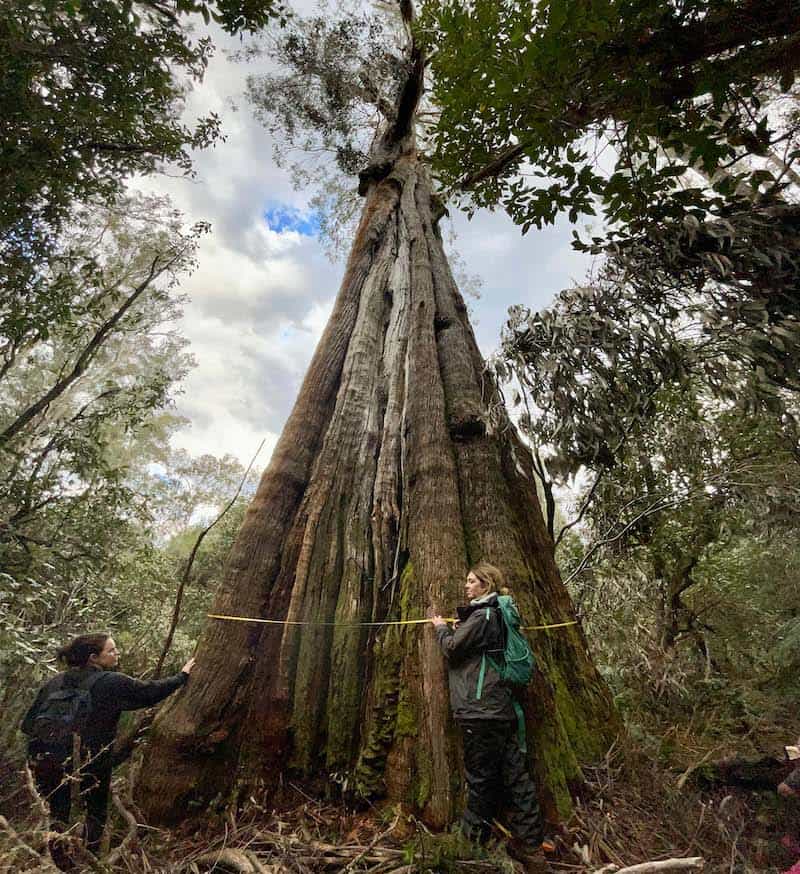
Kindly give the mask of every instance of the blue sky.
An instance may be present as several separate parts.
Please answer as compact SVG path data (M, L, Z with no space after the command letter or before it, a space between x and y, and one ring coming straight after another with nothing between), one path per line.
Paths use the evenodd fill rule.
M268 205L264 211L264 218L269 228L277 233L290 232L296 232L303 236L316 237L320 229L320 215L313 211L303 211L288 204L274 203Z

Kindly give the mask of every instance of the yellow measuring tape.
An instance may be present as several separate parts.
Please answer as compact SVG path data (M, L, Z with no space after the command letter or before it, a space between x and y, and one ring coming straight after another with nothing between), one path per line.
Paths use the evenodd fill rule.
M579 624L577 620L566 621L566 622L534 626L520 626L521 630L543 630L566 627Z
M208 618L220 620L246 622L264 624L300 626L334 627L347 628L393 626L397 626L430 623L429 619L392 620L351 623L341 623L321 621L282 620L257 618L220 614L207 614ZM521 630L543 630L566 627L578 624L576 620L546 625L528 626L521 626ZM449 617L442 617L446 623L455 623L457 619Z

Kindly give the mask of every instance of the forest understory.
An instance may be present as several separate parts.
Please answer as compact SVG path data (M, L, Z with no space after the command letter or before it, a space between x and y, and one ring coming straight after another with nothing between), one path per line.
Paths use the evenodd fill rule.
M786 0L470 0L383 0L319 5L271 0L0 0L0 114L8 130L0 147L0 873L73 871L265 874L461 872L527 873L502 820L482 849L450 830L464 806L463 748L447 701L453 684L430 621L446 624L478 564L497 565L518 606L537 669L516 692L532 770L556 841L552 872L636 874L702 870L716 874L800 874L800 793L778 794L800 726L800 5ZM123 715L117 742L128 749L115 775L102 853L87 854L75 803L71 830L57 839L27 764L23 716L58 670L66 641L96 631L132 680L173 680L172 691L137 746L132 718ZM464 212L466 266L446 228ZM99 651L68 665L113 670ZM324 251L349 257L342 271L320 267ZM507 312L491 340L474 331ZM467 270L479 269L488 286L482 298Z
M569 822L551 825L557 851L547 859L552 872L645 874L665 870L696 870L746 873L788 871L800 858L800 809L797 801L779 799L774 787L792 768L783 758L783 745L792 727L788 710L783 724L758 722L725 735L711 722L720 712L695 713L687 724L633 726L600 763L584 768L585 781ZM310 786L287 781L269 801L249 797L171 831L146 826L131 797L128 772L115 778L113 812L101 861L91 858L77 839L66 842L79 870L161 874L185 872L232 872L238 874L312 874L343 871L376 874L410 874L414 872L525 873L525 866L515 859L513 840L500 821L486 847L471 845L454 832L434 833L400 805L347 802L336 784ZM40 800L20 763L6 760L1 764L4 790L0 805L0 872L58 872L47 850L47 823Z

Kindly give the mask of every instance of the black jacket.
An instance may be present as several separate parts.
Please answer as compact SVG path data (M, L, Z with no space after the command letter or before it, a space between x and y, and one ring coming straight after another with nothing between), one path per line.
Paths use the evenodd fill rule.
M476 698L483 654L492 655L497 660L501 659L504 646L504 631L495 593L484 601L458 608L459 626L454 630L447 626L437 628L438 641L448 661L450 701L455 720L515 720L512 699L512 690L502 682L487 660L481 699Z
M186 683L188 675L182 672L169 678L146 682L112 671L102 671L103 675L95 681L91 688L91 708L87 728L82 734L82 743L94 754L113 745L120 716L123 711L149 707L159 702ZM22 731L30 735L39 708L50 693L62 687L65 683L78 684L91 672L101 670L93 667L77 669L73 668L58 674L42 687L22 723ZM37 741L30 741L34 746Z

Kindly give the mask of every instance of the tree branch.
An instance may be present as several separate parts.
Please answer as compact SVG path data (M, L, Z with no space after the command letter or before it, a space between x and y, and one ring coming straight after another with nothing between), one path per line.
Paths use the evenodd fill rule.
M48 408L51 403L65 392L85 371L95 355L121 320L146 290L150 287L151 283L176 263L183 251L183 249L165 262L159 265L160 256L156 256L151 265L147 276L133 291L111 317L104 322L81 352L69 373L58 380L47 393L28 408L0 434L0 448L4 448L9 441L28 425L31 420Z
M594 874L654 874L658 872L681 870L701 870L704 866L704 859L700 857L689 857L685 858L677 858L640 863L629 867L619 868L615 865L608 865L594 872Z
M189 579L194 561L200 546L206 535L216 526L232 507L240 494L253 465L264 444L263 439L247 467L238 487L229 502L213 521L200 533L195 542L188 558L177 589L171 624L153 675L156 680L160 677L164 662L170 649L180 616L180 612L184 591Z
M701 75L691 68L702 60L722 78L735 74L761 75L778 74L787 69L797 70L800 65L797 34L800 29L800 13L784 0L750 0L740 6L722 15L710 16L689 26L660 28L643 43L606 46L620 80L624 81L634 59L639 67L644 60L654 70L653 80L659 83L656 91L650 93L650 100L668 106L676 101L698 96L708 88L708 71ZM460 183L461 190L468 190L486 179L498 177L521 160L527 147L533 143L529 141L504 147L480 169L463 177ZM564 116L554 122L560 126L580 127L595 119L610 117L624 120L626 112L622 104L602 100L588 104L579 102L565 110Z
M411 57L411 69L397 103L397 113L389 137L390 142L397 143L403 140L411 132L415 112L424 89L424 57L420 48L416 45L412 48Z
M468 190L488 178L495 178L514 165L522 158L525 149L531 142L527 142L507 146L478 171L464 176L460 182L460 189Z
M18 510L5 522L0 522L0 531L4 528L17 523L36 512L52 501L57 499L57 496L52 496L42 502L32 506L33 488L39 473L46 459L60 441L61 433L55 433L36 457L25 487L25 495ZM120 389L114 388L103 392L89 401L68 421L68 425L74 424L82 419L87 409L93 404L100 400L118 393ZM14 476L18 466L15 466Z
M749 47L758 42L794 35L800 27L800 16L796 4L788 3L784 0L748 0L723 12L710 15L690 25L660 29L651 35L648 40L632 49L630 45L626 45L621 53L628 58L632 50L638 53L652 53L663 58L661 66L684 66L743 47Z
M601 467L590 490L587 494L577 515L573 520L562 527L555 541L555 547L559 545L567 531L579 524L589 507L596 491L607 469L606 467Z

